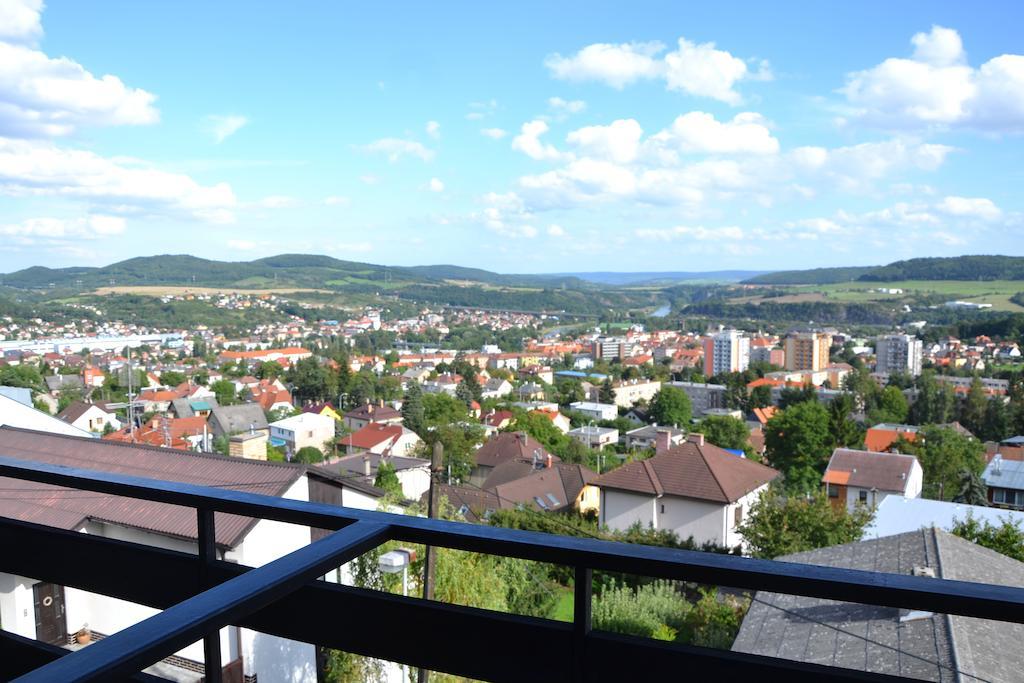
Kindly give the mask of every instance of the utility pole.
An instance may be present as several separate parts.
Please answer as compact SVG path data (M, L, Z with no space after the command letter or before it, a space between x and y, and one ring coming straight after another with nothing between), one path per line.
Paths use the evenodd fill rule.
M440 493L436 490L443 470L443 445L440 441L436 441L433 446L430 470L431 470L430 485L428 495L428 518L437 519L440 500ZM427 600L433 600L434 596L435 571L436 565L436 554L431 546L427 545L425 549L423 592L423 598ZM418 683L426 683L429 679L429 673L427 669L419 668L418 673Z

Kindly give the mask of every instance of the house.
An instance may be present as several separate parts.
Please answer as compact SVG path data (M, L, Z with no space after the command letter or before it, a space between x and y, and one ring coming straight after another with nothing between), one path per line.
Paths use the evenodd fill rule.
M656 381L640 380L627 380L613 383L613 390L616 406L629 408L641 401L651 401L661 388L661 383ZM592 400L597 398L593 395Z
M725 407L725 396L728 388L724 385L704 383L674 381L664 383L663 386L670 386L682 390L690 400L693 414L697 415L702 414L705 410L721 408Z
M599 421L607 420L609 421L618 418L618 409L616 405L585 401L571 402L569 406L572 411L579 413L588 419Z
M507 410L494 410L481 416L481 422L487 427L499 430L504 428L511 424L515 417L514 412Z
M919 427L912 425L882 423L869 428L865 435L865 448L870 451L877 452L888 452L900 438L912 442L916 440Z
M626 530L635 524L656 529L671 530L684 539L692 537L697 544L708 542L730 548L743 544L737 528L751 507L779 474L776 470L736 455L705 442L702 434L691 434L687 441L673 447L669 443L670 432L666 430L659 434L658 454L649 459L631 462L600 476L593 484L600 489L600 523L614 530Z
M258 404L241 404L229 406L218 406L212 410L209 420L209 425L214 437L228 436L244 432L260 431L269 435L269 426L263 409Z
M497 434L480 447L474 455L474 466L469 477L469 484L477 486L481 486L495 468L507 462L525 463L531 467L539 466L550 458L555 459L538 441L524 432L504 432Z
M372 423L390 425L400 424L402 420L401 412L379 401L375 404L368 402L344 414L344 425L355 432Z
M32 396L32 390L27 388L6 386L0 385L0 395L12 399L29 407L34 407Z
M618 442L619 436L619 430L612 428L597 427L592 425L587 425L570 430L568 433L570 437L589 447L598 449L613 445Z
M671 444L675 445L683 442L686 433L681 429L674 427L660 427L656 425L647 425L626 432L621 438L623 443L628 450L641 450L655 447L659 432L663 432L667 430Z
M512 393L513 389L513 385L508 381L499 377L494 377L487 380L482 389L481 395L483 399L492 398L502 398Z
M372 451L333 459L316 467L346 479L353 478L372 485L376 480L378 470L381 463L386 463L394 467L398 479L402 487L402 495L409 500L418 500L428 491L430 484L430 461L425 459L398 455L383 455Z
M829 498L834 505L843 506L851 511L858 505L876 507L889 496L915 498L921 495L923 483L923 471L916 457L911 455L885 453L839 448L835 448L822 478Z
M870 673L933 681L984 681L1007 683L1020 680L1024 665L1024 625L958 616L758 591L755 596L733 644L732 651L846 668ZM775 558L786 562L1010 586L1024 585L1024 563L932 527L890 536L814 550Z
M55 396L60 394L65 391L85 391L85 385L81 376L77 375L56 374L43 377L48 391Z
M216 398L212 397L194 398L179 398L171 400L170 411L178 418L186 418L198 416L208 418L214 409L219 405Z
M281 498L347 506L367 510L376 509L382 493L379 489L298 465L261 462L3 427L0 432L5 455L23 460L271 495ZM0 517L195 554L198 550L195 511L190 508L99 493L84 495L80 492L27 481L3 478L0 482L7 492L0 500ZM0 573L0 618L6 631L29 638L40 638L57 645L67 645L69 635L87 626L95 639L113 634L157 613L157 609L31 578ZM246 680L316 680L316 647L310 644L291 641L237 626L221 628L222 664L239 665ZM326 535L323 530L217 512L215 516L217 557L231 563L260 567ZM199 679L203 670L203 646L201 642L187 646L160 664L164 677L182 681ZM348 578L347 570L329 573L328 579L337 582Z
M86 403L82 401L75 401L67 406L64 411L58 414L57 418L80 429L90 432L102 433L108 426L113 430L121 429L121 423L118 419L115 412L107 408L105 403Z
M306 358L310 358L312 354L309 350L299 347L289 347L285 348L245 351L223 351L218 358L218 363L239 362L248 365L254 365L260 362L276 362L284 366L288 366Z
M435 492L452 507L458 516L471 523L482 523L487 521L493 513L502 507L500 499L493 491L487 491L476 487L441 483L436 486ZM424 506L427 502L427 494L425 492L419 499Z
M343 422L343 417L330 402L326 402L322 403L311 403L302 407L302 413L312 413L327 416L338 422Z
M285 410L292 411L294 407L292 403L292 396L288 390L266 380L262 380L259 384L249 389L252 401L258 404L267 412L273 412L279 410Z
M410 456L422 442L420 438L416 433L400 424L370 423L351 434L345 436L338 441L338 445L345 450L347 455L369 452L386 455L393 455Z
M514 389L514 396L519 402L528 401L543 401L545 397L545 391L543 386L532 382L528 382L520 385Z
M328 416L314 413L302 413L270 423L270 444L276 447L285 447L290 453L297 453L301 448L312 447L323 451L325 444L333 443L335 436L335 420Z
M982 479L988 488L988 499L991 504L1002 507L1018 510L1024 509L1024 461L1010 460L997 453L987 465L982 475Z
M598 475L582 465L548 461L545 465L530 472L524 476L492 486L484 485L484 489L495 493L503 508L524 507L545 512L557 512L569 510L575 510L579 512L596 512L600 504L599 490L592 486Z
M571 423L568 417L562 414L556 409L539 409L531 411L532 414L538 414L543 416L550 420L555 427L564 434L568 433L571 428Z

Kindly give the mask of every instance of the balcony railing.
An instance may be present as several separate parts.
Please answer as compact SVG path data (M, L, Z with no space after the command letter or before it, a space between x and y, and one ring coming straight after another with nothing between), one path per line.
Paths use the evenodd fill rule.
M793 661L669 643L591 630L591 573L596 570L1024 623L1024 588L805 565L551 535L353 509L227 490L0 458L0 476L190 507L198 511L199 555L195 555L0 518L0 570L162 609L158 614L73 653L5 633L0 640L0 678L34 683L42 681L159 680L137 673L193 642L205 640L208 682L219 677L218 630L230 623L281 637L432 670L490 681L605 681L648 680L685 674L693 680L824 681L895 681L901 678ZM325 573L390 539L564 565L576 568L574 623L500 613L317 581ZM332 530L330 535L257 569L214 559L214 511ZM428 625L407 638L388 637L395 629Z

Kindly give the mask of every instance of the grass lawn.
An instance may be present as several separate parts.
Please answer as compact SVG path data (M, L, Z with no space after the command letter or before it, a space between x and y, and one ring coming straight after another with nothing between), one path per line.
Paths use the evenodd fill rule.
M806 301L859 302L900 302L907 294L916 293L936 294L951 300L963 300L978 303L990 303L996 311L1022 312L1024 308L1008 300L1011 296L1024 290L1024 281L995 280L991 281L938 281L850 282L824 285L791 286L785 288L790 294L784 297L768 300L780 303ZM880 288L904 290L904 294L889 294L873 291Z
M568 587L559 587L558 591L559 593L558 599L554 606L550 615L550 619L566 622L572 622L574 609L574 592L572 588Z

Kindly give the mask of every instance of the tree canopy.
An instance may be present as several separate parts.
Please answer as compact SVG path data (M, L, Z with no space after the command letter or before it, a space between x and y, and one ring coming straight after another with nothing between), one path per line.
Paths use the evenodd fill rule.
M683 390L669 385L664 385L654 396L649 407L649 414L654 421L661 425L674 425L684 428L689 426L692 416L692 406L689 398Z
M819 490L809 495L795 495L785 496L773 489L769 489L751 508L747 516L738 529L749 546L751 554L756 557L770 559L783 555L861 540L864 530L873 518L873 510L865 506L859 506L849 513L845 505L833 506L826 495Z
M820 488L820 480L833 449L833 444L828 411L817 402L801 402L775 414L767 423L765 429L766 452L768 463L783 473L787 490L794 492L811 492Z

